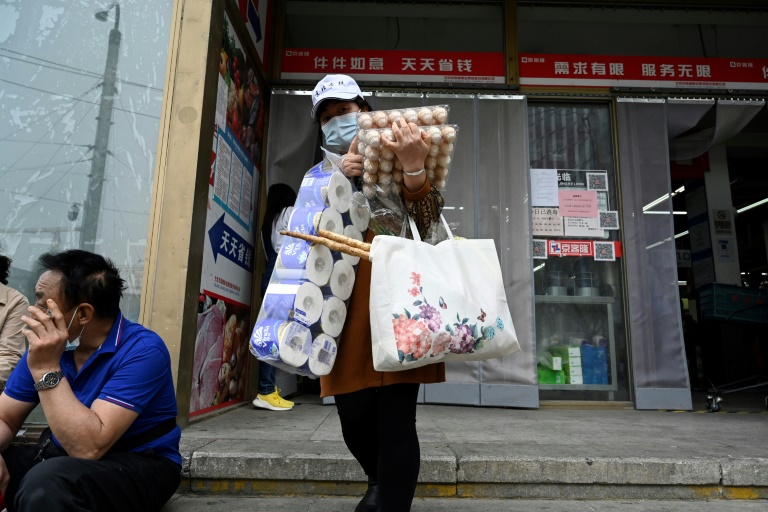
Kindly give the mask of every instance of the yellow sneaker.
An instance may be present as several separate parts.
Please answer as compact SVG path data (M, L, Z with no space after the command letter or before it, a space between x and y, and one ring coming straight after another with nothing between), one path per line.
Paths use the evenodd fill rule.
M276 389L273 393L266 395L258 394L256 398L253 402L254 406L275 411L280 411L289 410L294 406L294 402L282 398L279 394L279 389Z

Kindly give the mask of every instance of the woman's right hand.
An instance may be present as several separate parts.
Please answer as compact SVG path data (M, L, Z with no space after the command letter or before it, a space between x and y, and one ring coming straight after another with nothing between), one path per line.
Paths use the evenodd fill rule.
M363 170L363 156L358 154L357 150L358 142L358 138L356 135L350 144L350 148L348 152L342 159L340 165L341 170L344 175L349 178L361 175Z

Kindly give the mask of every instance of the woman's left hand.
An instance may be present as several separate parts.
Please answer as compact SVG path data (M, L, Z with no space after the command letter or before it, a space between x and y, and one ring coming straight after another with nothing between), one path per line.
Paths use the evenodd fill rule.
M426 132L422 132L416 124L412 123L407 123L404 118L400 118L399 122L393 123L392 129L394 141L390 141L383 137L381 139L381 145L391 150L395 153L402 165L405 172L415 172L423 169L426 158L428 154L429 146L426 140L430 137Z
M345 154L340 163L340 169L345 176L349 178L362 175L363 166L363 156L358 154L357 150L358 142L358 138L356 135L350 144L350 148L347 154Z

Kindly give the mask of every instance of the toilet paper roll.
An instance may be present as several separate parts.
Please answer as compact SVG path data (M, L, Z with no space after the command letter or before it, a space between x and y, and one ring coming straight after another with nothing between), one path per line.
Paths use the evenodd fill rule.
M317 229L324 229L339 234L343 234L344 225L341 214L334 207L328 207L323 210L316 225Z
M314 245L310 248L305 269L305 275L307 279L318 286L325 286L328 284L333 267L334 260L331 252L329 248L321 245Z
M327 375L332 369L334 364L337 351L337 345L333 338L325 334L320 334L313 340L308 361L309 370L314 374L318 376Z
M298 207L321 208L327 206L327 193L328 191L327 186L319 186L317 187L304 187L300 188L296 198L295 206Z
M324 297L319 287L315 284L308 281L296 287L294 303L293 304L293 319L307 327L309 327L318 322L320 318L324 304Z
M290 237L285 237L284 242L279 252L274 272L279 280L307 280L306 268L310 250L310 243Z
M324 207L328 205L328 186L333 174L332 172L323 172L321 163L306 173L298 192L295 207Z
M339 259L333 265L333 269L329 281L330 290L333 295L344 301L348 300L352 292L355 279L355 271L352 265L343 259Z
M261 307L262 314L259 315L270 318L278 318L287 319L291 318L297 292L301 283L294 281L283 281L279 282L271 282L268 286L265 292Z
M331 207L321 208L316 208L312 207L306 208L303 207L294 209L289 219L288 226L288 230L313 235L318 235L317 230L321 228L341 234L343 231L343 223L341 215L336 209Z
M335 338L340 334L345 322L347 311L345 304L340 298L331 295L324 298L324 303L320 321L320 325L323 333Z
M334 172L331 177L327 189L327 198L328 204L340 213L348 212L350 206L353 189L350 180L344 176L341 172Z
M294 367L300 367L306 363L311 352L312 337L309 329L299 323L282 319L266 318L256 324L253 331L250 342L251 352L260 359L273 360L280 360Z
M345 226L343 234L348 237L357 240L362 241L363 237L359 230L353 225ZM354 256L343 253L341 255L343 260L354 266L358 264L360 258L358 256Z
M352 196L349 211L350 218L352 223L358 231L363 232L367 231L370 218L370 209L367 198L365 196L362 192L355 192Z

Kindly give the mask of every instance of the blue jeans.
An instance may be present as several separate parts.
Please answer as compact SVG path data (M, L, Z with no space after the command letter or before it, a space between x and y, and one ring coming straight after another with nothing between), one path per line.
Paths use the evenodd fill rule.
M275 383L276 367L268 364L262 361L259 361L259 372L258 393L262 395L269 395L275 391Z

